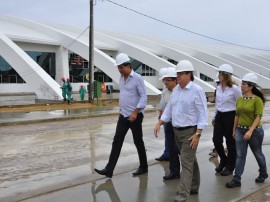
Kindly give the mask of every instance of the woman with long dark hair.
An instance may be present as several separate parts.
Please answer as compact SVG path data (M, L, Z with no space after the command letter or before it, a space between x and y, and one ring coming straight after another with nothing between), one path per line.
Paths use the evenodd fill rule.
M236 109L236 114L234 123L233 134L235 138L237 154L235 170L235 174L233 178L230 182L226 183L226 187L231 188L237 187L241 186L241 177L244 171L246 159L248 145L250 146L251 150L255 157L259 166L259 176L255 180L256 183L263 183L268 177L266 162L265 157L262 151L262 144L264 137L264 131L262 127L261 120L263 113L265 99L263 94L257 87L258 77L252 73L248 73L243 77L241 86L242 94L244 95L237 100Z

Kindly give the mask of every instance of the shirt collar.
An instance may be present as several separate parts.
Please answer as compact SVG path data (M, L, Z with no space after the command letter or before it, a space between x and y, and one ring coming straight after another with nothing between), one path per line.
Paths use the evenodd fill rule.
M133 76L135 72L134 72L132 68L130 75L131 76Z
M184 89L190 89L193 83L191 80L185 87ZM182 89L180 85L178 84L180 89Z
M135 72L134 71L132 68L131 72L128 77L131 77L129 76L133 77ZM125 78L123 77L125 76L121 75L122 78Z

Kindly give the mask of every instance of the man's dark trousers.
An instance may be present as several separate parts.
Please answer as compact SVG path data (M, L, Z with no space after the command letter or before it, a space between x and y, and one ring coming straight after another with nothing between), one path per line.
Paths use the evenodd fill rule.
M179 154L179 150L176 143L175 138L174 132L172 124L172 122L166 122L168 123L164 123L164 127L165 135L167 135L167 138L170 155L169 165L170 169L170 174L173 175L180 175L180 163Z
M106 169L112 173L114 169L118 160L122 147L125 137L129 129L131 129L135 146L136 146L139 157L140 164L140 168L147 169L148 167L147 160L146 151L143 139L142 126L142 122L144 117L142 113L138 113L137 118L135 121L131 122L126 118L122 115L120 113L119 118L117 124L116 131L113 142L108 164L106 165Z

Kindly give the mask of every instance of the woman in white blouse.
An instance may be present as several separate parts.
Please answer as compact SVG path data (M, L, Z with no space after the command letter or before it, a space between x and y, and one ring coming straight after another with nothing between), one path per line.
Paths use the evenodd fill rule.
M214 117L212 123L214 127L213 142L216 150L220 158L220 163L215 169L216 172L221 174L222 176L226 176L232 174L234 170L235 166L236 158L236 152L235 141L233 137L233 128L235 115L236 105L236 101L241 95L241 91L239 87L235 85L232 79L233 68L229 64L224 64L219 67L219 79L220 83L217 87L216 93L215 112ZM223 145L223 136L226 140L226 145L228 150L228 154L226 155Z

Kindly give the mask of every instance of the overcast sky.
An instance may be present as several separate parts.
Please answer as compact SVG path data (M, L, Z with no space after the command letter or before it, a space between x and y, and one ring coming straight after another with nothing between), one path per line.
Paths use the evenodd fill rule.
M258 48L270 49L270 10L270 0L172 0L111 0L127 7L182 28L218 39L247 46ZM135 13L111 3L107 1L96 0L94 8L94 23L95 29L99 29L133 33L150 36L180 40L206 40L201 37L197 36L176 28L166 25ZM36 21L41 22L50 22L74 25L74 26L87 27L89 24L89 0L48 0L44 1L34 0L0 0L1 4L0 9L0 14L14 16Z

